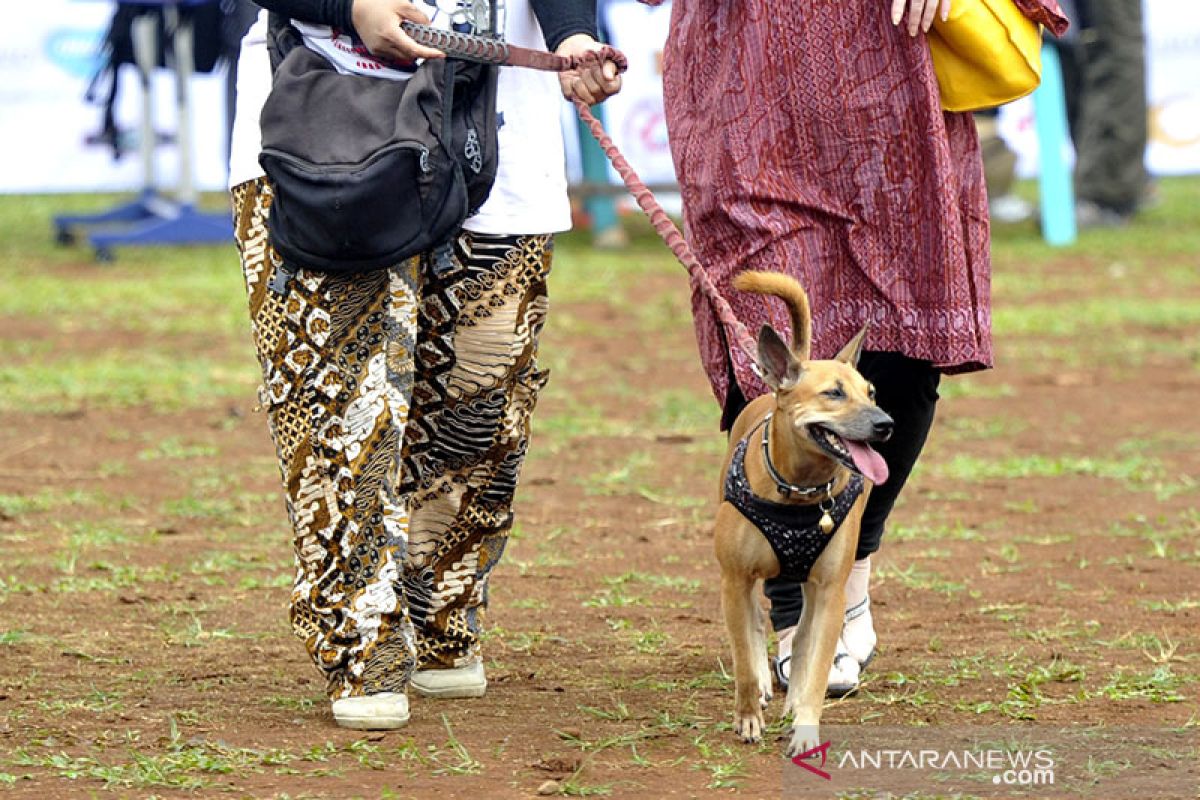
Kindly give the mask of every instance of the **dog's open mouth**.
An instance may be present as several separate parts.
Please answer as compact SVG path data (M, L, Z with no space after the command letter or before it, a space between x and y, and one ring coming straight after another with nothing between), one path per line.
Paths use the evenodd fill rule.
M889 472L887 465L881 455L864 441L855 441L844 438L824 426L814 424L808 426L811 438L826 452L848 468L857 471L876 485L882 484L887 480Z

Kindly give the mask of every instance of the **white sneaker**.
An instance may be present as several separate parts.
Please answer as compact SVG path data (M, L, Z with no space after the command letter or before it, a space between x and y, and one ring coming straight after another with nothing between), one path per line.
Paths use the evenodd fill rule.
M403 694L390 692L336 699L332 703L332 713L337 724L342 727L357 730L393 730L404 726L409 721L409 709L407 697Z
M466 665L458 668L417 670L411 676L410 685L415 693L424 697L444 699L475 698L484 696L487 686L487 682L482 661L477 659Z

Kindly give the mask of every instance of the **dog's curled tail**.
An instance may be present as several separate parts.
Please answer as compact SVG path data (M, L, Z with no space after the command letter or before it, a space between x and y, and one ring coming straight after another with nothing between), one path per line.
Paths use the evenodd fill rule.
M783 300L788 308L792 329L792 351L803 361L807 361L810 355L811 335L811 315L808 297L800 283L790 276L782 273L759 271L745 271L735 276L732 282L733 287L740 291L774 296Z

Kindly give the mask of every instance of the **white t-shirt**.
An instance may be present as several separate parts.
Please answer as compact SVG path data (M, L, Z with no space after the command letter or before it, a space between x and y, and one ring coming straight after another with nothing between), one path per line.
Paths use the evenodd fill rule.
M561 232L571 227L560 113L563 99L555 73L504 66L499 72L497 104L499 161L495 184L480 211L464 223L465 230L493 234L535 234ZM272 82L267 44L267 13L263 11L242 42L238 69L237 104L233 132L229 181L232 186L264 175L257 158L262 145L258 119ZM328 57L340 71L358 72L384 79L406 79L409 73L390 69L354 51L350 39L323 26L296 24L310 47ZM505 0L499 4L506 41L514 45L545 49L544 37L527 0ZM449 25L449 15L440 8L455 5L454 0L441 0L423 9L441 28Z

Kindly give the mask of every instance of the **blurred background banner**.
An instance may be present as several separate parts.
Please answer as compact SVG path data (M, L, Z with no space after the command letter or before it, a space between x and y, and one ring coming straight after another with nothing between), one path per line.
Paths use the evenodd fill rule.
M124 156L116 161L111 146L103 142L87 143L102 129L103 105L85 102L84 96L92 77L101 65L101 46L116 4L99 0L41 0L5 3L10 32L0 51L0 192L11 193L137 190L144 184L137 140L142 104L142 93L136 69L128 66L120 68L115 113L117 127L123 131ZM198 189L215 190L224 188L226 169L225 81L223 72L196 75L191 83L195 137L194 168ZM171 74L156 69L153 84L156 131L171 138L175 134L175 90ZM173 147L158 147L156 168L160 184L167 190L176 184L179 156Z
M1147 94L1149 105L1149 139L1146 152L1146 167L1153 175L1174 175L1200 173L1200 5L1195 0L1145 0L1144 17L1147 52ZM1001 133L1018 155L1018 174L1026 178L1036 174L1037 144L1033 118L1033 102L1027 98L1001 109Z
M650 7L634 0L613 0L601 3L602 26L611 43L628 56L629 64L621 92L604 103L606 128L620 150L642 179L648 183L673 183L675 175L667 138L662 96L662 51L668 32L671 10L669 1L658 7ZM619 176L610 166L609 173L611 182L621 183Z
M40 0L35 3L9 3L8 12L14 34L0 48L0 193L136 190L143 185L136 140L141 111L141 92L135 68L121 67L115 117L123 135L124 157L115 160L110 145L89 141L101 130L102 107L83 100L90 80L100 66L100 47L115 5L101 0ZM1195 0L1146 0L1151 139L1146 158L1151 173L1163 175L1200 172L1200 30L1200 3ZM661 57L670 17L670 3L652 9L633 0L610 0L601 4L602 21L612 42L629 56L624 92L605 103L606 127L631 164L648 183L672 182L673 173L661 103ZM195 167L198 189L219 190L225 186L226 113L223 70L194 76L191 89L195 124ZM1034 173L1037 147L1030 102L1024 101L1003 109L1000 130L1020 156L1019 172L1026 177ZM175 131L175 98L171 75L157 69L153 83L156 130L169 141ZM173 146L158 147L157 170L162 188L173 187L178 170L178 155Z

